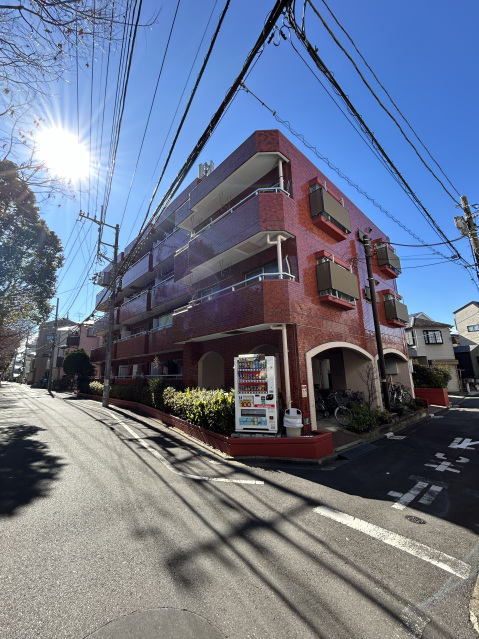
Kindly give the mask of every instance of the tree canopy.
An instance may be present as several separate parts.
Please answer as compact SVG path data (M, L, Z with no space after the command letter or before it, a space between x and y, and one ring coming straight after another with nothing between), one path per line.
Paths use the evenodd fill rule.
M91 363L90 358L84 349L77 349L72 351L64 358L62 366L65 374L72 379L76 374L80 380L81 380L93 375L95 369Z
M52 310L49 301L55 294L56 274L63 262L62 247L58 237L39 216L34 193L20 176L16 165L8 160L0 161L0 327L13 324L20 319L26 319L36 324L44 322Z

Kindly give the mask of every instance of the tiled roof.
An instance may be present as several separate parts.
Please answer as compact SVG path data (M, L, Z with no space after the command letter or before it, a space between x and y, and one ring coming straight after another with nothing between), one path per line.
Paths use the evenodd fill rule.
M432 321L434 320L426 320L414 317L413 316L411 326L427 328L427 327L442 328L450 328L453 326L448 324Z

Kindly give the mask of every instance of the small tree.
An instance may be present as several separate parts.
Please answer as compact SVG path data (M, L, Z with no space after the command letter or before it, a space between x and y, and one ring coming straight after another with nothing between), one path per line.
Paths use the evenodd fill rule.
M69 378L74 379L75 375L77 376L77 383L79 387L88 379L88 377L94 374L94 368L87 353L82 349L77 349L70 352L65 358L63 362L63 369L65 373Z
M373 363L370 362L358 370L358 376L364 384L366 388L366 396L365 400L368 407L370 409L377 399L377 383L378 377L377 370Z

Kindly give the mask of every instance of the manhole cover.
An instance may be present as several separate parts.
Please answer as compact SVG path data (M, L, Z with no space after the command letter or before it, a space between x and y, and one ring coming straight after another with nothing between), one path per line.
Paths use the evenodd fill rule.
M168 608L162 608L133 613L112 621L88 636L88 639L225 639L225 635L203 617L187 611Z
M406 519L413 523L420 524L426 524L426 521L416 516L406 516Z

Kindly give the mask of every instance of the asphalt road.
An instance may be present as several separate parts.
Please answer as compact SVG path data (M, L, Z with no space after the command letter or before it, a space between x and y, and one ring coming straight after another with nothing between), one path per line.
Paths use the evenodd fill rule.
M405 439L384 439L356 459L339 459L325 466L243 464L222 458L172 430L122 411L103 409L99 403L8 383L0 388L0 584L0 636L10 639L149 639L256 638L398 639L417 637L428 639L471 639L477 636L469 619L469 606L479 566L478 522L479 432L479 399L465 399L460 407L402 433Z

